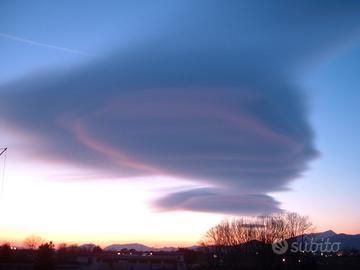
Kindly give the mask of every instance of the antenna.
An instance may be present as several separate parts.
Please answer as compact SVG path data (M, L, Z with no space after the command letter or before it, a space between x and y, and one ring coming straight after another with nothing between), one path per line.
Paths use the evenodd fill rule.
M0 187L0 199L2 199L2 196L4 187L5 171L6 158L7 154L6 156L7 150L8 148L6 147L4 148L0 148L0 157L4 154L5 154L4 159L4 161L2 171Z
M8 148L6 147L4 148L0 148L0 156L6 152Z

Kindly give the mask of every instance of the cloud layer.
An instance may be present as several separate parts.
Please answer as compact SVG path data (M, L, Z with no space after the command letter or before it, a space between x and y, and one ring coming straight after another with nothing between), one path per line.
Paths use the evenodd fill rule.
M34 78L24 78L0 88L0 118L9 125L36 139L33 148L37 157L74 164L121 178L142 175L170 175L191 180L200 187L167 194L154 202L155 207L162 210L187 210L229 213L253 214L277 211L280 205L267 193L286 189L290 181L300 176L317 152L313 143L313 133L308 121L306 100L294 80L299 72L325 53L350 40L359 27L360 21L354 10L355 2L338 5L329 1L323 4L303 1L295 5L285 2L270 6L249 1L234 4L209 2L191 2L174 13L177 20L169 20L157 34L126 50L122 49L105 58L71 70L49 72ZM146 25L143 30L146 36Z

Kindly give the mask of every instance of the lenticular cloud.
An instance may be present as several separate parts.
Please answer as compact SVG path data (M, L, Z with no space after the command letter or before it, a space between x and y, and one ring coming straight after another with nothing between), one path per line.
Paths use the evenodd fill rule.
M355 13L343 4L340 11L334 3L323 7L326 11L308 13L306 7L313 4L304 2L304 9L284 8L275 5L266 9L260 9L254 4L240 4L220 9L212 4L204 6L191 1L191 12L187 13L188 7L178 10L176 15L182 22L169 21L153 38L146 38L129 49L121 49L106 58L72 69L43 75L31 80L25 78L1 87L0 113L2 121L28 135L37 138L38 145L31 145L41 157L84 167L121 178L136 176L167 175L189 179L198 187L170 193L154 201L153 206L161 210L188 210L227 213L254 214L279 210L279 203L267 194L273 191L284 190L290 181L300 176L317 153L313 140L313 133L307 117L308 111L306 100L294 80L294 74L318 56L335 47L343 40L348 40L353 34L350 25L360 22ZM337 25L332 31L325 31L332 23ZM322 14L337 14L341 14L335 18ZM296 22L292 17L293 13L297 15Z

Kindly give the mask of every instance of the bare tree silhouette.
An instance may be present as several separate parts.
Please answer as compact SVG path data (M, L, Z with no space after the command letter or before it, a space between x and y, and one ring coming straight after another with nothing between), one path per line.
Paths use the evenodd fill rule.
M277 257L273 252L271 246L274 242L294 238L307 232L311 229L312 224L308 217L289 212L276 213L278 214L265 215L251 218L239 217L231 219L225 219L219 224L209 229L203 237L200 243L207 249L209 256L209 262L215 270L220 268L233 269L239 269L237 268L248 269L249 265L260 267L260 269L272 269L276 263Z
M40 237L35 235L31 235L27 237L24 241L24 246L30 249L36 249L39 245L43 243L45 241Z
M282 213L260 216L252 218L247 218L241 217L230 219L226 219L217 225L208 230L201 241L203 245L207 246L211 245L220 246L230 246L239 245L253 240L260 241L267 244L271 244L278 240L282 240L294 237L306 233L312 228L312 224L309 218L292 212L282 212Z

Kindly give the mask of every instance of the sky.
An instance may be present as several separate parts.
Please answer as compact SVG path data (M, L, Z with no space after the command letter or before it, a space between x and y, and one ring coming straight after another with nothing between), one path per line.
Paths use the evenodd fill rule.
M291 4L287 1L174 1L113 1L62 1L50 3L46 1L1 1L0 9L0 146L8 147L8 152L0 158L5 165L0 201L0 240L20 243L28 235L35 234L56 242L82 243L95 242L104 246L115 243L138 242L154 246L183 246L196 244L208 229L226 217L251 216L282 211L294 211L311 217L317 231L332 230L351 234L360 233L358 157L360 153L358 141L360 130L358 123L360 94L358 90L360 61L360 4L356 1L299 1Z

